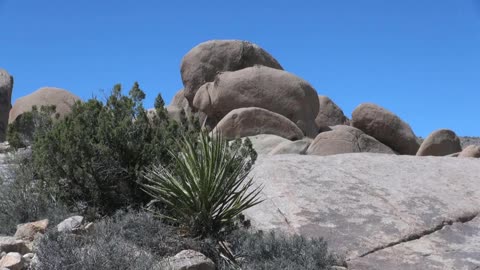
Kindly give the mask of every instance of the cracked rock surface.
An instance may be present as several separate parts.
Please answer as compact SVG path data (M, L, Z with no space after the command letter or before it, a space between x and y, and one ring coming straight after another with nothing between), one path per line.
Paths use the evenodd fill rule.
M262 194L264 202L245 212L255 228L266 230L272 229L301 234L310 237L323 237L329 244L330 249L345 256L349 269L474 269L480 265L480 165L479 159L460 159L448 157L425 157L403 156L368 153L339 154L327 157L294 155L261 156L251 174L257 183L265 185Z

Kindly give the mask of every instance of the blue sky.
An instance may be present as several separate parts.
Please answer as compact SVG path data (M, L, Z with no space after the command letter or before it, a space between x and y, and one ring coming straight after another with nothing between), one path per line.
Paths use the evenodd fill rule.
M67 89L85 99L95 96L103 96L101 89L108 93L115 83L122 83L126 92L134 81L138 81L147 94L146 107L152 107L155 96L160 92L168 103L177 90L182 88L179 65L183 55L200 42L212 39L237 39L248 40L258 44L271 53L285 69L309 81L319 93L331 97L349 117L356 106L363 102L374 102L396 113L411 125L417 135L424 136L439 128L449 128L461 135L480 136L480 0L413 0L391 1L380 0L296 1L249 1L174 1L92 0L76 1L54 0L0 0L0 24L2 28L0 46L0 65L15 77L14 100L43 86L54 86Z

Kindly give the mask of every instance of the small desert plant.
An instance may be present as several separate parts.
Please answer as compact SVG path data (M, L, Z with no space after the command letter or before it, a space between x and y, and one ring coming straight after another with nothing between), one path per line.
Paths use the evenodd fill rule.
M144 186L144 190L154 198L164 204L167 212L166 217L182 226L191 234L203 236L214 235L231 225L236 217L244 210L260 203L259 194L262 188L258 187L254 189L252 179L247 179L251 166L250 159L242 155L239 147L233 152L227 142L220 136L209 137L207 133L200 133L198 140L187 138L177 142L180 152L169 151L174 160L173 166L169 168L161 165L154 166L143 175L148 182Z
M0 235L4 234L9 235L15 233L17 224L34 221L41 219L48 218L51 223L58 222L68 216L69 212L66 207L59 202L55 201L43 184L41 180L35 177L35 171L32 165L31 150L24 150L15 153L7 160L8 164L4 167L9 176L0 180Z
M119 211L112 216L102 219L95 223L93 231L79 235L59 233L54 230L50 230L41 241L38 246L37 254L40 264L34 269L41 270L45 269L52 270L64 269L77 270L138 269L161 269L158 264L163 259L186 249L192 249L203 253L208 256L212 256L213 245L209 241L186 238L178 235L175 227L171 227L147 212L126 211Z
M284 269L289 270L322 270L331 269L330 266L342 264L334 255L328 252L327 243L322 239L310 239L297 235L290 236L280 233L271 232L267 233L259 232L251 232L243 230L238 230L228 236L228 242L230 243L232 251L238 264L237 268L233 268L225 263L218 265L220 269L264 270Z

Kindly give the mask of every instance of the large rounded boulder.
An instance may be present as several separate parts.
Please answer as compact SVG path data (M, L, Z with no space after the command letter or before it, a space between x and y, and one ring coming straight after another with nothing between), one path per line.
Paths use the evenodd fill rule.
M247 108L241 108L230 111L216 126L212 133L217 135L217 133L228 140L238 138L263 134L272 134L291 140L297 140L303 138L303 132L291 121L287 118L279 114L257 107L249 107Z
M71 108L76 101L80 100L80 98L72 93L66 90L58 88L48 87L44 87L26 96L20 98L16 100L10 112L9 119L9 123L12 123L17 117L26 112L31 111L33 106L37 106L38 110L43 106L49 106L54 105L56 109L56 113L62 118L71 112Z
M450 130L446 129L441 129L431 133L422 143L419 148L416 155L419 156L444 156L448 155L462 151L460 140L454 132Z
M6 70L0 69L0 142L4 141L6 137L6 131L8 124L9 112L11 108L11 99L13 87L13 78Z
M395 154L394 151L377 140L358 129L350 126L341 125L333 127L331 131L323 132L316 137L310 145L306 152L309 155L316 155L323 156L348 153L354 153L367 152L374 153Z
M257 45L246 41L234 40L212 40L200 44L189 51L183 58L181 64L181 75L184 86L184 94L189 103L192 104L195 95L198 89L205 83L214 81L216 75L221 72L228 71L234 71L249 67L256 65L262 65L278 69L283 69L276 59L263 49Z
M329 97L325 96L319 95L319 112L315 120L318 127L323 130L330 126L343 125L348 123L348 119L344 114L340 107L337 106Z
M415 135L411 127L398 116L384 108L372 103L365 103L358 106L352 113L351 125L361 130L367 134L375 138L379 141L388 146L400 154L405 155L415 155L419 148L419 144Z
M263 66L255 66L232 72L225 72L218 75L214 82L205 83L198 91L193 102L194 107L203 112L210 118L218 121L223 118L226 114L235 109L247 107L259 107L282 115L286 117L296 124L308 137L314 138L318 133L315 121L319 108L319 103L316 91L308 82L288 72Z

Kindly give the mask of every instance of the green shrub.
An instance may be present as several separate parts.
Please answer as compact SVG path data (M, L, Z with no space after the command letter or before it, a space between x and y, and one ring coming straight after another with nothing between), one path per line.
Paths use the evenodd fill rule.
M228 242L231 244L231 248L239 267L244 270L274 270L278 269L293 270L318 270L331 269L330 266L342 264L334 255L328 252L327 243L322 239L313 239L309 240L301 236L296 235L292 236L272 232L266 233L260 232L252 233L247 231L239 230L228 236ZM223 262L219 269L236 269L231 266Z
M164 258L171 256L185 249L192 249L214 257L214 247L211 241L205 240L197 240L179 236L176 228L167 225L160 220L153 217L151 213L130 211L132 212L118 212L111 217L104 218L95 224L92 232L84 235L76 235L59 233L54 230L48 232L39 244L37 254L40 264L36 269L41 270L46 269L51 270L64 269L77 270L130 269L134 270L141 269L159 269L156 265Z
M14 149L26 147L32 144L34 140L35 134L45 132L51 128L53 124L52 118L58 119L59 115L55 113L56 108L52 105L53 106L41 106L40 110L38 110L37 106L33 106L31 111L26 112L18 116L13 123L9 124L7 131L7 140Z
M71 114L54 125L52 129L36 137L33 147L35 171L45 182L55 197L69 206L101 215L113 213L116 209L143 204L149 199L139 187L143 169L153 163L159 163L168 167L172 160L167 153L167 147L174 145L174 139L180 136L194 136L198 131L198 124L193 120L189 121L185 119L178 123L169 119L162 98L158 96L155 103L156 109L152 118L149 118L142 104L145 95L136 82L127 96L121 95L121 85L116 85L105 103L95 99L91 99L84 103L78 102L73 105Z
M174 161L174 166L169 168L161 165L155 166L145 173L145 178L148 182L144 186L146 191L155 199L163 203L166 207L166 217L181 225L189 234L202 236L215 235L231 225L234 220L242 211L260 203L258 196L261 190L258 186L254 189L252 179L247 179L252 163L251 158L241 153L239 144L236 144L236 150L232 151L228 143L220 136L214 136L210 138L206 133L201 133L198 139L185 138L177 143L180 151L169 151Z
M11 235L15 233L17 224L34 221L47 218L54 224L66 218L69 214L67 208L59 202L53 200L48 191L43 184L41 180L35 177L31 156L31 152L27 150L15 153L6 166L7 173L11 176L6 179L0 179L0 235Z

